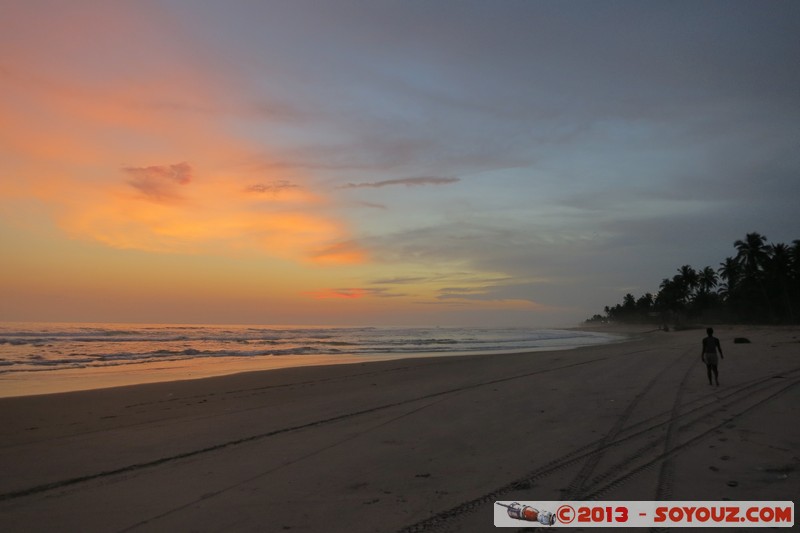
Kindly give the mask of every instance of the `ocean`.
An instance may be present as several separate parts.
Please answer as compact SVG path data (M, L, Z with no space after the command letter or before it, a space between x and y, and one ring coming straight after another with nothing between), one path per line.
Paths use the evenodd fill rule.
M275 358L288 355L363 356L375 357L422 356L534 351L572 348L621 340L618 335L562 329L446 327L422 328L400 327L367 327L237 326L201 325L0 323L0 374L23 372L50 372L72 368L98 368L172 361L187 361L214 358Z

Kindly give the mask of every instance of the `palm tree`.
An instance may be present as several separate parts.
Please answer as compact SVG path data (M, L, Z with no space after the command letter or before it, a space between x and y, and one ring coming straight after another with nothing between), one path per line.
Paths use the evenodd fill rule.
M737 250L736 260L743 268L742 289L746 293L745 298L752 304L748 310L748 314L755 316L760 315L757 303L758 298L755 294L760 293L766 311L770 318L774 318L771 302L763 282L763 267L769 257L769 248L766 244L766 237L755 232L747 234L745 240L737 240L734 244Z
M635 298L631 293L627 293L623 299L623 309L627 312L633 312L635 309L635 302L636 302Z
M697 274L697 285L698 289L693 299L692 306L695 314L700 315L707 310L716 307L718 300L718 295L712 291L718 285L718 277L716 271L712 268L707 266Z
M792 292L792 298L796 301L800 300L800 240L794 240L791 250L791 270Z
M638 312L644 316L651 312L654 302L654 296L650 293L644 293L636 302L636 307Z
M687 288L683 278L679 275L675 275L672 279L666 278L662 280L659 292L655 299L655 307L667 316L674 316L676 320L680 321L681 312L684 310L687 298Z
M718 277L716 272L710 266L706 266L698 275L698 287L701 292L708 293L712 291L718 284Z
M646 294L637 300L632 294L626 294L622 304L605 308L606 315L611 319L643 319L653 311L661 312L665 325L671 319L678 321L688 316L704 316L712 318L763 322L777 320L794 322L800 318L799 307L796 302L800 302L800 239L792 241L792 245L778 244L768 244L764 235L754 232L746 235L745 239L735 241L736 255L725 259L716 271L708 266L697 272L689 265L682 265L673 277L663 279L656 296Z
M731 257L727 257L724 262L720 263L720 267L718 271L719 278L724 281L718 293L725 308L731 313L730 318L737 319L746 306L742 306L742 292L741 288L742 272L742 268L735 258Z
M794 240L791 249L791 269L792 277L795 283L800 283L800 240Z
M735 292L739 285L742 273L742 270L735 258L729 257L722 263L720 263L719 276L721 279L725 281L725 285L721 292L726 297Z
M793 312L790 295L790 280L792 273L792 251L790 247L784 244L780 243L768 247L768 256L765 262L765 268L766 282L770 297L775 301L781 301L785 317L792 321L793 319Z
M686 288L689 295L698 287L699 278L697 272L689 265L682 265L678 270L680 277Z
M768 257L765 264L769 274L788 277L790 273L792 264L792 249L786 244L780 243L768 246Z
M737 252L736 260L743 266L746 277L754 279L762 269L765 262L768 256L768 247L766 244L766 237L755 232L747 234L744 241L738 240L734 242Z

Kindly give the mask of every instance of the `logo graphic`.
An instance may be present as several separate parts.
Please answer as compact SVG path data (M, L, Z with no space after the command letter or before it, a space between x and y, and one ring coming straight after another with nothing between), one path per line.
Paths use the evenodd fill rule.
M541 511L535 508L515 502L508 505L499 502L495 502L499 505L506 508L509 516L514 519L532 522L537 522L543 525L551 526L556 522L556 517L552 512L546 511Z
M492 511L495 527L525 528L519 521L524 521L533 527L534 522L546 527L585 528L599 527L652 528L739 528L748 527L794 527L794 503L790 501L758 501L754 500L738 501L725 500L721 501L561 501L524 500L512 501L495 501Z
M559 521L564 524L568 524L572 522L575 518L575 511L573 507L569 505L562 505L556 510L556 515Z

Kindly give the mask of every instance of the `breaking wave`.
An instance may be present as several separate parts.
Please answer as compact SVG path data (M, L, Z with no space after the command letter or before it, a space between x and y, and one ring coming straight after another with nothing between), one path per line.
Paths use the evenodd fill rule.
M0 324L0 373L138 364L150 362L229 357L275 357L291 355L384 355L391 356L515 352L567 348L618 341L618 336L603 333L553 329L517 328L491 328L309 327L142 325L121 327L117 324Z

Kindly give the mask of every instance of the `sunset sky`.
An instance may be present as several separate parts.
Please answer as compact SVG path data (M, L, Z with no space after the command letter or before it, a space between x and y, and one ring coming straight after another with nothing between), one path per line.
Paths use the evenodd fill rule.
M775 243L800 237L800 3L791 1L715 2L452 0L119 1L0 1L0 320L369 325L572 325L620 301L624 293L653 291L682 264L715 267L734 252L733 242L756 230Z

